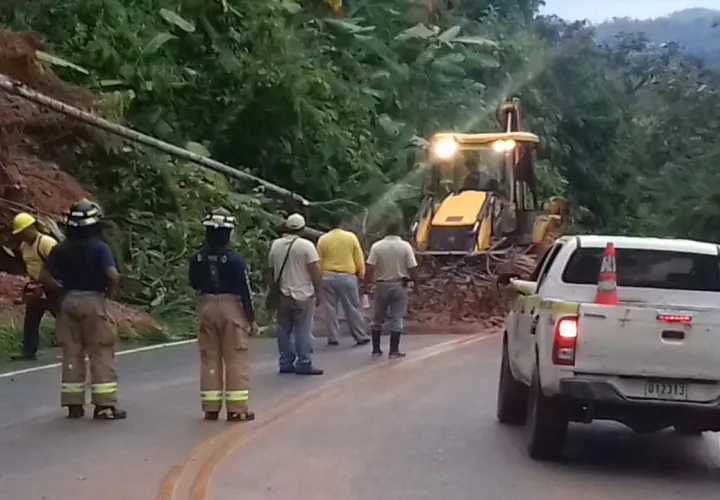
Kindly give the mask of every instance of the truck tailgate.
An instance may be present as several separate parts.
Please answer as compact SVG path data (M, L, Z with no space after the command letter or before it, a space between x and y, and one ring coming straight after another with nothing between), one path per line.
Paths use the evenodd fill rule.
M637 306L632 305L606 306L583 303L580 307L576 357L574 369L576 373L700 380L720 381L720 309L658 306L647 305ZM691 318L689 322L673 322L683 316Z

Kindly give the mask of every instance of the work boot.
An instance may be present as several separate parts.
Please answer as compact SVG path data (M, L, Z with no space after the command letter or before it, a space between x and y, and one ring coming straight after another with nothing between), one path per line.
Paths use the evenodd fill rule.
M229 412L227 415L227 422L238 422L251 421L255 420L255 416L254 412L250 411L244 412Z
M219 411L206 411L204 416L205 420L212 421L217 421L219 418Z
M325 372L321 369L317 368L311 364L307 364L303 365L299 365L295 367L295 373L298 375L321 375Z
M96 406L94 410L93 418L97 420L117 420L124 419L128 416L126 411L113 406Z
M288 374L295 373L295 369L294 366L289 366L287 367L280 367L279 369L279 373L282 374Z
M400 339L402 332L396 331L390 332L390 347L389 358L394 359L403 358L407 355L399 351L399 347Z
M371 340L369 337L365 337L361 339L356 341L356 345L359 346L363 346L369 344Z
M76 419L83 418L85 413L83 405L68 405L67 408L67 418L72 419Z
M371 331L372 345L372 356L382 356L383 352L380 347L382 330L374 329Z
M339 345L339 341L334 339L331 339L326 343L330 346L337 346Z

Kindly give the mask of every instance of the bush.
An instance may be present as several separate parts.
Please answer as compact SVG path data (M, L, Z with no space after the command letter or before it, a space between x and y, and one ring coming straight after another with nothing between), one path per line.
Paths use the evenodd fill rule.
M0 323L0 361L9 359L12 354L21 352L23 333L23 327L22 320L15 321ZM44 316L40 326L40 348L48 348L52 346L53 335L55 326L55 319Z

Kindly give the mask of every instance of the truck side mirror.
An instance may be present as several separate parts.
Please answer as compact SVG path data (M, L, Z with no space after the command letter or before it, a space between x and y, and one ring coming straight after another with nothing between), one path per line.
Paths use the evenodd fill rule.
M537 282L517 279L511 279L510 284L513 288L516 291L520 294L526 296L535 294L537 287Z

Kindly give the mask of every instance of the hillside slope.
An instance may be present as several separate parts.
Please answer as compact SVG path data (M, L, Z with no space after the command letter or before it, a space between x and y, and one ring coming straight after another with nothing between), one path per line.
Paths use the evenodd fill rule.
M641 20L626 18L616 18L609 22L603 23L596 26L598 36L602 41L610 40L622 32L631 33L644 33L650 42L657 43L675 42L682 46L691 54L702 59L707 63L715 67L720 66L720 26L715 26L720 18L720 10L715 10L700 8L679 11L668 16L651 19Z

